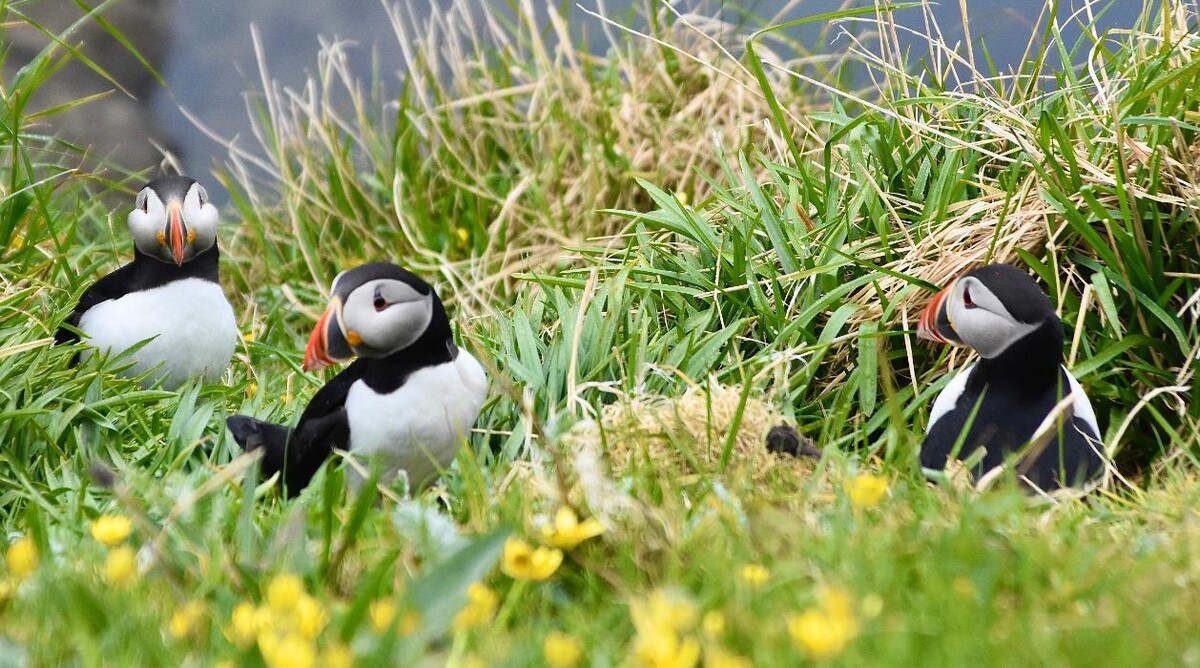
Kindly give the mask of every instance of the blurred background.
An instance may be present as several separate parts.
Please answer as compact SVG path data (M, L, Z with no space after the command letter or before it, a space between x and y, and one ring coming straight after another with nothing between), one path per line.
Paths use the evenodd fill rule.
M68 61L34 99L37 108L50 108L83 95L100 94L104 97L45 119L43 129L86 149L92 158L132 171L158 172L164 150L174 153L186 171L203 179L226 152L210 134L253 147L250 110L267 77L283 87L301 88L315 68L322 40L347 40L351 71L365 82L376 81L383 91L398 90L405 76L392 17L416 26L457 1L405 2L389 15L383 0L342 0L338 2L211 0L202 3L177 0L118 0L103 8L102 17L127 38L161 76L161 82L107 31L73 2L37 2L15 3L12 8L34 19L45 31L11 23L3 38L10 48L4 72L6 82L57 34L77 23L67 42L114 78L108 81L79 60ZM967 0L931 5L931 11L947 44L964 43L963 5L977 59L990 59L998 73L1017 67L1048 3L1043 0ZM672 4L680 12L716 17L730 25L724 45L736 52L752 29L847 7L870 5L870 0L748 0L742 3L692 0ZM583 10L582 6L632 27L645 20L646 7L663 7L643 0L586 0L554 4L579 38L601 55L608 48L600 20ZM1099 25L1115 28L1129 27L1138 13L1141 3L1066 1L1059 3L1058 18L1068 45L1080 38L1076 12L1100 15ZM792 30L787 37L811 52L846 50L849 41L824 25L809 24ZM898 11L896 19L928 32L920 9ZM260 71L252 30L257 32L267 73ZM900 41L917 54L924 48L900 33ZM1072 56L1077 62L1087 55L1085 50ZM224 196L213 183L218 202Z

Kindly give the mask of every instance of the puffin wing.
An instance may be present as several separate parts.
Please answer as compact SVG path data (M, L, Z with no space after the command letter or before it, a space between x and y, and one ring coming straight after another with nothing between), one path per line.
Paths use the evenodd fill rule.
M78 330L80 321L84 313L99 303L120 297L128 293L135 274L135 266L132 262L123 266L101 278L84 291L75 307L63 322ZM76 332L60 325L55 334L54 345L79 341L79 336ZM73 365L77 360L77 356L72 360Z
M345 404L350 387L363 375L366 360L357 360L323 386L312 398L294 429L242 415L227 417L227 427L237 443L246 451L264 450L262 474L269 477L279 471L283 472L284 485L289 496L294 497L305 487L334 449L348 447L350 433Z

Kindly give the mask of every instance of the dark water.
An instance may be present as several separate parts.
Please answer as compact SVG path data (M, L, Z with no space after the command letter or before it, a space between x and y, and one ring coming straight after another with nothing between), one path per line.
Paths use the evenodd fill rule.
M353 72L367 80L375 71L383 84L398 87L402 77L399 46L387 13L379 0L354 0L302 2L294 0L211 0L207 2L180 2L174 7L172 47L164 72L169 89L154 100L154 114L182 154L187 171L204 178L214 165L225 159L225 150L194 127L179 109L180 105L222 137L236 139L244 147L253 147L245 96L263 87L249 28L256 25L270 77L285 87L299 88L316 71L320 37L354 42L348 53ZM965 0L976 61L983 62L983 43L997 70L1004 72L1018 66L1047 0ZM740 3L694 0L674 3L679 9L717 13L722 19L751 29L766 20L787 21L836 10L843 6L871 6L870 0L752 0ZM848 41L837 28L826 31L824 25L809 25L789 33L803 47L818 53L845 51ZM1141 12L1141 0L1090 3L1103 28L1128 28ZM959 0L948 0L930 7L946 43L953 45L965 39ZM557 4L576 34L585 35L595 50L603 50L601 23L574 4ZM1068 45L1081 36L1080 21L1069 18L1088 4L1083 0L1061 0L1058 15ZM929 31L920 8L895 13L898 22L925 34ZM417 26L427 19L432 7L446 7L452 0L409 1ZM609 0L603 3L607 15L625 22L637 0ZM915 64L928 49L918 40L901 35ZM725 46L740 52L741 37L731 37ZM581 5L597 10L598 0L581 0ZM529 0L535 6L544 7L544 0Z

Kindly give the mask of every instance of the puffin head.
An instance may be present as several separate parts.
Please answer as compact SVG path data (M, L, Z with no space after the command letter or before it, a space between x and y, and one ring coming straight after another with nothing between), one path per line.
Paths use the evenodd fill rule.
M1048 297L1028 274L1008 264L991 264L968 271L939 292L923 311L917 329L918 337L929 341L965 345L974 349L985 359L995 358L1005 352L1012 345L1040 328L1049 320L1053 319L1061 346L1062 333L1061 324Z
M429 328L437 313L444 321L445 317L432 287L412 273L392 263L368 263L343 272L333 280L329 305L317 323L308 341L303 367L306 371L318 369L347 360L353 356L372 358L385 357L414 344ZM448 320L445 324L448 333Z
M137 195L134 210L130 212L127 222L138 251L155 259L180 266L215 245L219 215L215 206L209 202L207 191L194 179L184 176L165 176L147 183Z

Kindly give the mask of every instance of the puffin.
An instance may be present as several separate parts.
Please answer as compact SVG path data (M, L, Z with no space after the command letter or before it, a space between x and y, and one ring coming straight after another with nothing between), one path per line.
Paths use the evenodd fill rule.
M1063 365L1064 330L1048 296L1028 274L1009 264L991 264L970 270L949 284L930 301L920 317L917 337L937 343L970 346L980 358L953 378L934 401L920 453L921 467L942 471L951 457L964 459L982 447L986 453L973 474L978 477L1024 451L1015 466L1024 487L1045 490L1081 486L1096 479L1106 468L1095 410L1079 382ZM1069 396L1070 408L1031 445L1032 440L1054 408Z
M233 310L219 283L219 253L217 243L218 212L201 183L187 176L173 175L152 180L139 191L126 221L134 242L134 260L96 281L86 290L55 335L55 345L79 341L80 331L91 345L73 357L73 363L97 350L113 356L145 341L143 345L128 356L134 364L122 372L132 377L157 369L144 380L147 387L160 380L164 388L175 389L194 376L206 382L216 382L229 366L239 336Z
M379 466L382 483L404 474L411 490L420 490L449 465L477 419L487 395L488 378L477 359L454 343L450 320L435 289L413 273L393 263L375 261L339 273L332 284L329 304L315 325L305 349L303 370L311 371L357 358L316 392L293 428L242 415L227 417L227 429L242 450L263 450L262 475L266 478L280 472L285 492L290 498L300 494L335 448ZM350 473L351 492L356 492L364 481L358 473Z

